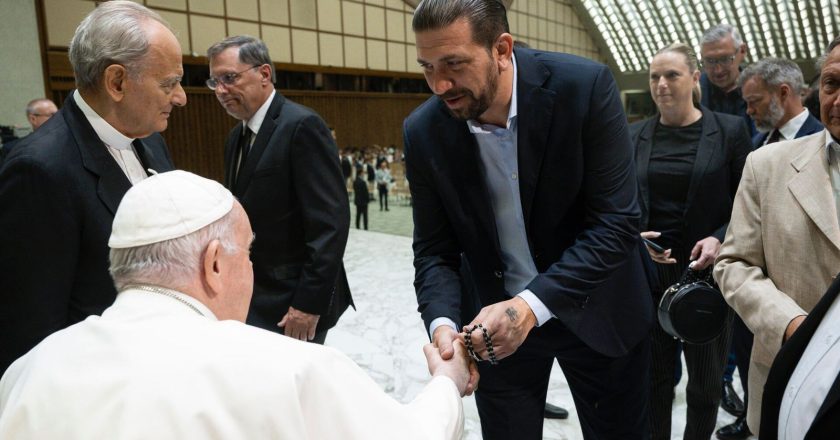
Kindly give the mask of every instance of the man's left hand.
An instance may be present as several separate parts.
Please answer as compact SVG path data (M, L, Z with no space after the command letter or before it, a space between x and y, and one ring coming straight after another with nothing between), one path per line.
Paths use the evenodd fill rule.
M525 300L517 296L509 300L494 304L483 308L470 324L463 328L467 330L480 323L486 328L491 338L496 359L500 360L514 353L524 341L530 331L536 324L536 317ZM489 357L482 331L478 329L470 334L475 353L483 360L488 360Z
M720 252L721 242L716 238L711 236L697 242L691 251L690 258L693 262L689 267L696 271L702 270L713 264Z
M319 315L310 314L296 309L290 306L287 313L277 325L284 329L284 335L304 341L308 341L314 339L317 325L319 319Z

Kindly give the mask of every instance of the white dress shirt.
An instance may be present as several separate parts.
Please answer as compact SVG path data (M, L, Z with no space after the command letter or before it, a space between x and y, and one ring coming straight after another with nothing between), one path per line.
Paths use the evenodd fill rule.
M780 408L778 430L779 440L798 440L804 438L837 377L840 372L840 315L840 301L834 301L814 333L792 375L785 390Z
M112 126L93 110L84 100L77 89L73 96L74 100L79 107L97 135L105 145L108 151L133 185L143 180L148 176L133 148L132 143L135 139L129 138L124 135Z

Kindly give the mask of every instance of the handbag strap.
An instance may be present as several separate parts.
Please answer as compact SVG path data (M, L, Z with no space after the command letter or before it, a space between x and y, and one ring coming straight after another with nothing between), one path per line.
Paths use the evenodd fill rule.
M689 267L687 267L678 284L680 285L684 285L702 281L709 283L710 285L714 285L714 281L712 275L712 265L702 270L696 271Z

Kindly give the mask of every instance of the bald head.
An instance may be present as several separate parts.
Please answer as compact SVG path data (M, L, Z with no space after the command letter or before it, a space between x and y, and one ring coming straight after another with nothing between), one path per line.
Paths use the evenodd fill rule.
M27 105L26 110L27 118L34 131L38 129L51 117L58 111L57 107L51 100L44 98L31 100Z

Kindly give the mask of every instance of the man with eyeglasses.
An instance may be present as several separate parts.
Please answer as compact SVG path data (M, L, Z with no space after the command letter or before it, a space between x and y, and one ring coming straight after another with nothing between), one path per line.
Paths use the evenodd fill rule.
M128 189L149 176L150 170L161 172L174 168L165 143L159 133L167 128L169 116L175 106L185 106L187 98L180 84L183 73L181 48L169 25L155 12L131 1L110 1L99 4L77 27L68 51L77 89L68 95L61 110L18 145L0 169L0 233L0 374L15 359L28 351L50 334L102 312L113 303L117 293L108 273L108 239L117 207Z
M757 133L752 119L747 115L745 103L742 98L741 91L737 84L741 65L747 55L747 47L736 28L730 25L723 23L714 26L705 31L702 38L701 51L701 63L704 71L700 78L701 92L701 104L714 111L742 117L749 128L752 137Z
M56 105L50 99L42 98L32 99L27 105L26 110L27 119L32 128L33 133L39 128L51 117L58 112ZM0 151L0 165L4 161L5 157L9 155L13 148L21 139L16 139L4 145Z
M352 302L342 261L350 224L349 201L339 162L337 148L327 125L317 113L285 98L274 89L276 74L266 46L261 40L246 36L234 36L212 45L207 51L210 73L207 83L229 115L240 121L231 131L225 146L225 184L241 203L250 218L256 236L251 257L254 266L255 280L247 323L301 340L323 344L328 331Z

